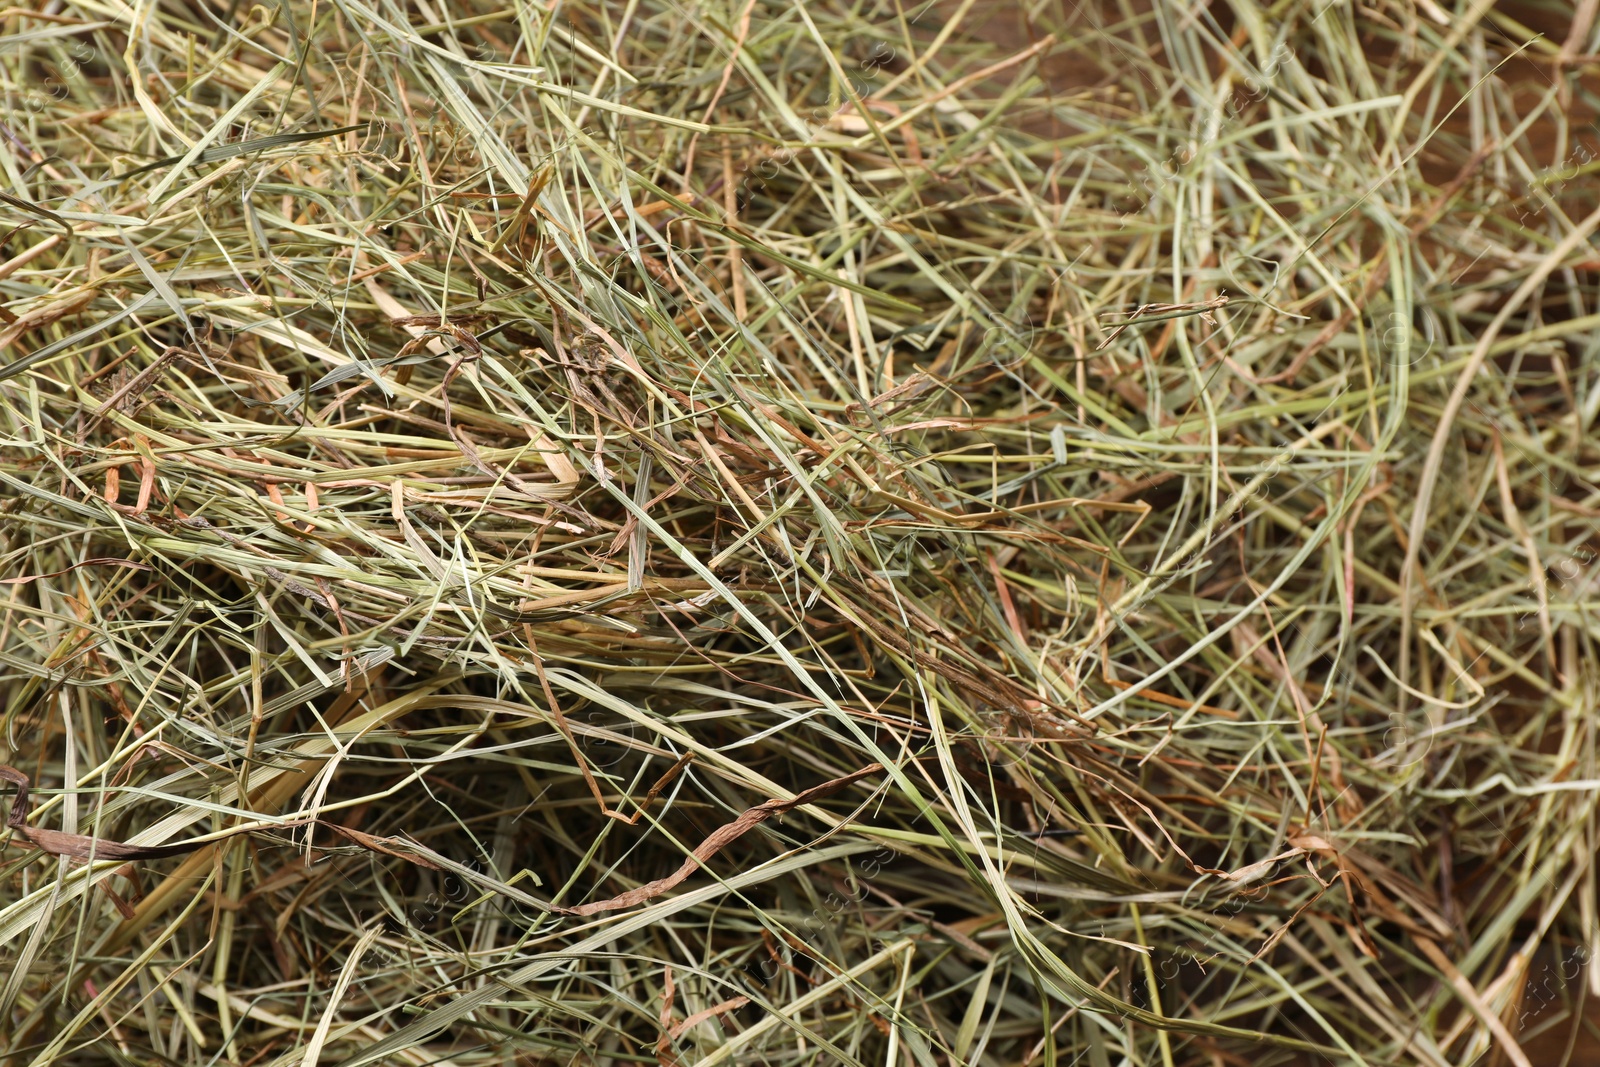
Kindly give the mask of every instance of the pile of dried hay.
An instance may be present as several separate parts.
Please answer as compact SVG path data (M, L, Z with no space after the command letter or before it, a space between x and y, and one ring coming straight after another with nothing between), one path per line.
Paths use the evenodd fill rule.
M962 4L280 2L277 6L69 0L1 13L0 248L0 638L8 782L22 787L0 873L0 1033L15 1064L1210 1064L1531 1062L1520 1044L1549 1029L1559 1056L1597 939L1593 629L1596 375L1593 149L1595 14L1418 4L999 9Z

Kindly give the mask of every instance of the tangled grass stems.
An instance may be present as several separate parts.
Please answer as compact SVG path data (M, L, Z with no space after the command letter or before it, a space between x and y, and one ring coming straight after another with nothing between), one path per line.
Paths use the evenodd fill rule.
M277 7L73 0L1 13L0 643L6 782L25 785L0 873L0 1026L7 1062L258 1064L1426 1064L1551 1062L1577 1045L1597 927L1593 636L1595 272L1593 13L1476 4L1050 5L427 3L286 0Z

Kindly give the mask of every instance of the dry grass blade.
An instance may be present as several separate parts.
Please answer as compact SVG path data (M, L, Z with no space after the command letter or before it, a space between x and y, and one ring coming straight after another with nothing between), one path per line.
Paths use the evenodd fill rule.
M884 768L876 763L860 770L807 789L788 800L771 800L748 809L737 819L720 827L706 838L674 873L612 898L571 907L555 909L564 914L588 915L636 907L676 887L708 860L749 831L771 817L784 814L800 806L831 795L860 780L881 773Z

